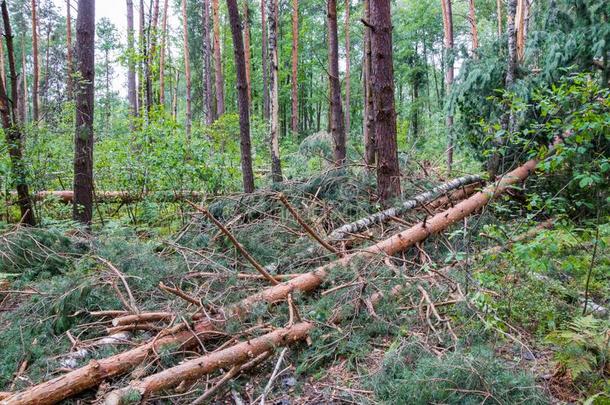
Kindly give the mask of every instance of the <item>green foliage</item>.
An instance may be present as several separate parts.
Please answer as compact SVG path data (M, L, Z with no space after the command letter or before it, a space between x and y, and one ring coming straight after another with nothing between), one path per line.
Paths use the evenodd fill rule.
M562 368L571 372L572 377L576 380L582 375L593 373L598 373L601 377L605 373L610 372L610 346L608 342L610 331L610 322L603 320L597 319L590 315L585 317L578 317L567 323L563 329L554 331L547 336L546 341L560 347L555 355L555 359Z
M416 343L409 342L404 346L387 353L381 371L375 375L371 384L378 399L384 403L393 404L420 404L441 403L478 404L491 400L497 403L514 403L545 404L547 401L540 388L536 387L533 378L529 375L515 370L493 355L493 351L485 347L475 347L469 350L458 350L439 358L427 352Z

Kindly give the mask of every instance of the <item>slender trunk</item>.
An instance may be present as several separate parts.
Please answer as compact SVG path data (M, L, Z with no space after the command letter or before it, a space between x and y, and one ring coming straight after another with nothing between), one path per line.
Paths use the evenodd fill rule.
M351 69L350 52L351 48L350 37L350 14L351 0L345 0L345 22L344 26L345 36L345 64L346 62L345 71L345 130L346 136L349 136L351 128Z
M473 55L479 46L478 37L478 32L477 28L476 15L475 0L469 0L469 21L471 28L472 41L472 45Z
M40 71L38 49L38 35L36 9L37 7L36 0L31 0L31 12L32 34L32 52L33 64L32 87L32 99L33 113L32 118L35 124L39 121L39 75Z
M269 121L270 114L269 86L268 81L269 77L268 72L268 56L267 41L268 37L267 26L267 13L266 0L261 0L261 28L262 32L261 36L262 52L262 59L261 57L262 65L263 87L263 117L265 121Z
M188 42L187 10L186 5L186 0L182 0L183 37L183 44L185 71L186 95L186 115L185 120L186 136L187 142L190 141L191 133L192 116L191 107L191 86L190 63L190 54Z
M110 127L110 68L109 51L107 48L105 51L105 99L106 97L105 106L105 127L107 131Z
M137 67L138 73L137 96L137 100L138 109L144 110L143 106L144 102L145 86L144 63L146 52L146 43L144 30L145 22L144 0L140 0L139 5L139 20L138 33L139 37L138 42L138 57L139 61Z
M213 107L212 70L211 56L212 50L212 46L210 32L210 0L203 0L203 56L204 78L204 107L205 121L207 125L211 125L216 118Z
M515 18L515 26L516 48L516 54L518 62L523 61L524 57L526 34L526 22L529 17L529 0L518 0Z
M11 164L11 172L16 189L18 198L17 202L19 206L21 214L21 222L28 225L35 226L36 222L32 203L27 182L27 169L23 157L23 141L22 122L19 121L17 109L19 102L19 94L18 75L16 71L14 53L13 38L8 9L6 1L2 1L1 6L2 15L9 67L11 90L10 99L7 93L6 80L4 80L0 86L0 113L10 160Z
M71 1L67 0L66 25L66 35L67 57L67 76L66 85L67 99L71 101L73 100L73 80L72 43L72 30L71 26L72 22L71 17Z
M336 0L327 0L327 13L328 35L329 57L330 108L330 122L331 132L334 142L334 162L336 166L341 166L345 163L346 155L346 142L343 111L341 99L341 86L339 76L338 34L337 25Z
M374 110L372 92L372 79L371 75L372 69L371 40L371 28L365 25L364 32L364 56L363 69L364 89L363 91L365 100L364 111L364 123L363 127L365 154L365 164L369 167L374 167L376 163L375 128ZM364 5L364 18L366 22L370 21L370 0L365 0Z
M127 10L127 42L128 64L128 73L127 77L128 85L128 98L129 102L131 119L130 122L130 127L132 131L135 129L133 118L138 116L138 111L136 83L135 60L136 58L134 46L134 32L133 9L133 0L126 0Z
M161 35L161 42L159 52L160 52L159 67L159 104L164 107L165 101L165 58L167 38L167 24L168 4L168 0L164 0Z
M279 142L279 132L278 134L279 125L279 57L277 41L278 23L278 0L269 0L268 4L269 24L269 51L271 55L271 72L270 83L271 113L270 140L272 167L272 177L273 183L283 181L281 166Z
M298 47L299 25L299 18L298 9L299 5L298 0L293 0L292 3L293 8L292 19L292 55L291 92L291 105L292 109L291 122L291 129L294 134L298 133L298 127L299 117L298 110L299 106L298 93Z
M452 7L451 0L441 0L443 17L444 37L444 45L446 69L445 74L445 84L447 100L451 99L451 94L454 75L454 65L453 61L454 57L453 53L454 43L452 16ZM448 173L451 174L453 161L453 150L454 146L453 141L453 114L450 108L448 100L445 104L447 116L446 115L447 143L447 165Z
M227 0L227 5L232 33L233 39L237 81L240 133L241 163L242 169L244 192L249 193L254 192L254 180L252 164L250 133L248 88L247 71L245 61L244 47L239 14L237 0Z
M26 70L27 64L26 57L25 34L21 34L22 67L21 65L22 72L21 76L17 79L18 83L21 83L22 96L16 104L19 106L19 119L22 125L26 123L28 119L29 106L28 93L27 71Z
M150 20L148 31L148 38L149 48L147 52L146 67L146 89L147 111L149 113L155 101L153 85L155 78L155 72L153 66L155 61L157 49L157 32L159 9L159 0L154 0L151 5L152 9L151 22Z
M384 204L391 198L400 196L401 191L397 141L396 120L396 114L394 104L394 85L392 39L391 6L391 0L373 0L370 4L370 24L373 28L371 34L372 69L371 74L372 80L375 123L375 137L377 149L377 183L379 198Z
M93 208L93 153L94 141L93 136L94 96L95 48L95 0L78 0L77 30L76 37L76 57L79 76L78 89L76 96L76 122L74 168L74 194L73 219L90 226L92 220Z
M244 52L246 73L247 88L248 100L248 104L250 110L252 103L251 78L251 46L250 35L249 12L249 0L244 0L243 7L244 12L243 23L244 48Z
M180 74L180 70L176 68L176 71L174 87L172 103L172 116L174 121L177 121L178 111L178 94Z
M222 64L220 44L220 25L219 4L219 0L212 0L213 22L213 36L214 52L215 78L216 102L217 117L219 117L224 114L225 110L224 93L224 81L222 69Z
M497 23L498 37L502 37L502 0L496 0L497 18Z

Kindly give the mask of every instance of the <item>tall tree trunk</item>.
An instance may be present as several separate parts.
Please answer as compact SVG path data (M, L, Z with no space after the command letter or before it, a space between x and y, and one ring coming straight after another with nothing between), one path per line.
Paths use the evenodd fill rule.
M473 55L479 46L478 37L478 32L476 19L476 15L475 0L469 0L469 21L471 28L472 41L472 45Z
M67 57L67 72L66 87L67 99L71 101L73 100L73 79L72 42L72 31L71 24L72 26L71 11L71 1L67 0L66 23L66 35Z
M216 107L217 115L219 116L223 115L225 111L224 92L224 81L222 68L222 64L220 42L220 25L219 4L219 0L212 0L213 22L213 33L214 55L215 75Z
M279 127L279 58L277 41L278 25L278 0L269 0L268 5L269 29L269 51L271 55L271 61L270 65L271 69L270 84L271 113L270 140L272 167L272 178L273 182L281 182L283 179L281 165L279 142L279 135L278 131Z
M244 47L244 52L246 72L247 89L248 97L248 103L250 110L252 103L251 78L251 43L250 39L249 8L249 0L244 0L243 5L244 10L243 25Z
M186 136L187 142L190 141L192 120L191 101L191 85L190 62L190 54L188 42L187 10L186 5L186 0L182 0L183 37L183 47L185 70L186 94L186 115L185 120Z
M254 180L252 164L250 133L250 124L247 74L244 51L244 47L239 14L237 0L227 0L227 5L233 39L237 82L240 131L241 164L242 169L244 192L249 193L254 192Z
M401 192L397 142L396 115L394 104L394 85L392 39L391 6L391 0L371 0L370 7L371 40L373 95L375 123L375 137L377 149L377 183L379 198L385 204L389 199L399 196Z
M142 115L145 116L144 109L145 101L145 81L144 62L146 53L146 49L145 26L145 15L144 0L140 0L139 5L139 19L138 34L139 38L138 41L138 59L139 61L137 67L138 80L137 89L138 87L137 96L137 100L138 109L143 111Z
M35 125L39 121L39 75L40 71L38 49L38 36L36 8L37 9L36 0L31 0L31 12L32 34L32 52L33 64L32 87L32 99L33 113L32 117Z
M369 167L375 166L376 162L375 128L374 110L372 92L372 79L371 75L372 69L371 40L371 28L365 25L364 32L364 48L363 77L364 87L363 91L364 95L364 122L363 127L365 154L365 164ZM370 0L364 0L364 20L370 22Z
M269 121L270 115L269 85L268 82L269 78L268 69L268 52L267 41L268 37L267 26L267 13L266 0L261 0L261 37L262 55L261 59L262 65L263 87L263 117L265 121Z
M167 39L167 26L168 4L168 0L164 0L163 12L161 34L161 42L159 52L160 52L159 67L159 104L164 107L165 101L165 58Z
M526 36L527 22L529 18L529 4L530 4L528 0L518 0L515 18L515 26L516 48L517 62L523 61L524 57Z
M76 41L76 53L77 67L79 75L78 90L76 94L76 122L74 168L74 194L73 219L87 225L91 225L93 210L93 154L94 140L93 136L94 100L95 45L95 0L78 0L78 7Z
M451 94L454 75L454 56L453 54L454 42L452 16L452 7L451 0L441 0L443 17L444 39L445 62L446 62L445 80L446 96L448 100L451 98ZM448 173L450 174L452 170L453 158L453 150L454 146L453 137L453 114L450 108L449 101L444 104L446 109L447 149L447 165Z
M203 0L203 56L204 78L204 107L205 121L207 125L211 125L216 118L213 107L212 71L211 52L212 54L212 45L210 33L210 0Z
M105 127L107 131L110 127L110 69L110 64L109 51L107 48L105 51L104 63L105 65L105 100L106 98L105 105Z
M16 70L13 41L13 37L7 5L5 0L1 2L2 15L9 67L11 90L10 99L7 93L7 80L0 81L0 113L10 160L11 164L11 172L16 189L18 198L17 202L21 213L21 222L32 226L36 225L36 221L34 213L32 200L29 192L29 188L27 183L26 166L23 160L23 140L22 124L19 120L17 106L19 103L19 92L18 75Z
M501 37L502 35L502 0L496 0L496 8L497 20L497 24L498 36Z
M147 112L150 113L152 107L155 102L155 98L153 86L153 83L155 79L155 74L153 66L155 61L157 49L157 33L159 10L159 0L154 0L151 5L152 9L151 18L148 29L148 40L149 46L147 51L146 66L146 90Z
M292 16L292 53L291 57L292 63L291 82L292 80L291 93L292 110L291 121L291 129L294 134L298 133L298 127L299 117L298 110L299 106L298 93L298 47L299 25L299 16L298 9L299 5L298 0L292 0L292 5L293 9Z
M21 67L22 73L20 77L18 77L17 82L21 84L22 96L16 104L19 106L19 119L22 125L28 120L29 105L28 94L28 87L26 65L27 67L26 55L25 36L26 35L22 33L21 37L22 65Z
M133 118L138 116L138 111L136 83L135 60L136 58L134 46L134 32L133 9L133 0L126 0L127 10L127 42L128 64L128 72L127 76L128 86L128 98L129 102L131 119L130 122L130 127L132 131L135 129Z
M344 25L345 37L345 63L346 61L345 70L345 130L346 136L349 136L351 128L351 63L350 56L351 52L350 31L350 16L351 0L345 0L345 21Z
M329 59L330 103L331 107L330 122L331 132L334 142L334 162L336 166L341 166L345 163L346 155L346 141L343 111L341 99L341 85L339 75L338 35L337 26L336 0L327 0L327 13L328 35Z

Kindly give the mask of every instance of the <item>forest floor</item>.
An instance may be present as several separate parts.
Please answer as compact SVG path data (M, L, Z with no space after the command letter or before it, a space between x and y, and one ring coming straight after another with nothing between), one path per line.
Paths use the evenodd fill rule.
M213 387L219 389L207 399L212 403L253 403L296 404L345 403L572 403L608 389L606 365L585 365L584 371L568 362L557 363L558 355L570 351L548 337L567 329L577 334L606 333L610 295L610 252L602 247L591 265L592 233L563 218L546 218L542 212L531 214L511 196L497 200L449 229L393 256L354 260L331 268L321 287L306 294L293 291L288 303L257 304L244 317L229 317L220 335L200 341L187 351L167 346L126 375L117 376L70 399L69 403L101 403L111 391L200 355L223 349L230 341L247 340L302 319L314 324L307 341L277 349L263 361L218 385L228 368L150 395L152 403L189 403ZM268 287L222 232L202 214L150 203L151 217L173 218L171 225L109 221L89 234L76 230L70 221L54 221L36 229L9 227L0 236L0 391L17 392L148 341L170 326L190 325L200 312L215 312ZM278 199L277 191L268 190L249 195L221 196L205 205L264 269L275 276L306 273L336 257L318 244ZM306 223L324 237L337 227L377 212L371 177L327 173L307 181L286 184L281 191ZM425 205L351 236L334 248L355 251L420 222L458 202L447 199L443 205ZM166 312L171 316L125 331L111 329L116 315L101 311ZM418 195L447 179L420 176L404 180L404 195ZM588 305L595 318L579 318L583 305L584 281L591 268L593 279L589 286ZM610 241L610 223L599 224L599 239L605 247ZM569 326L580 319L577 330Z

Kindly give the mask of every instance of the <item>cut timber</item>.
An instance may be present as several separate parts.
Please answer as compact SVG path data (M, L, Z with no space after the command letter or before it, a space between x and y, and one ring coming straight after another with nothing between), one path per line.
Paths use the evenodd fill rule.
M124 403L124 398L136 393L143 399L147 398L150 394L176 386L184 381L194 381L221 368L226 368L243 363L254 358L279 346L284 346L305 339L313 327L312 323L302 322L289 328L279 329L254 339L242 342L222 350L187 361L179 365L149 376L140 381L134 381L127 387L113 391L106 396L105 405L118 405Z
M329 239L334 240L339 240L343 239L349 234L357 233L373 225L389 221L391 217L395 217L400 215L405 212L432 200L439 198L443 194L463 186L481 182L482 180L481 176L475 175L470 175L458 178L438 186L428 191L418 195L402 203L400 206L391 208L377 213L349 224L344 225L336 229L329 235Z
M316 289L324 282L330 269L339 265L347 265L353 259L370 257L381 253L391 255L422 241L432 234L437 233L483 207L493 198L503 193L510 187L525 180L536 168L538 160L531 160L504 176L497 182L451 208L436 215L429 219L372 246L364 250L348 255L288 281L269 287L256 294L252 295L229 307L224 311L225 319L235 316L240 316L249 312L253 306L261 302L272 303L283 300L293 291L308 292ZM162 347L172 344L184 347L193 346L197 341L189 330L166 336L130 350L105 359L93 360L86 366L30 388L9 398L0 404L53 404L95 386L107 378L126 373L152 355ZM214 334L215 328L209 320L194 323L193 329L197 335Z

